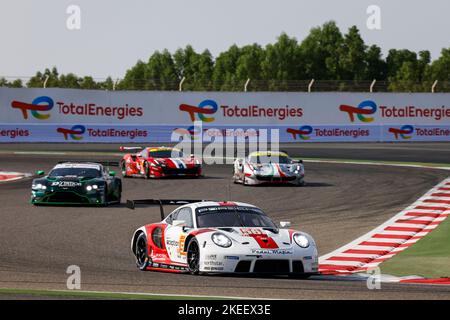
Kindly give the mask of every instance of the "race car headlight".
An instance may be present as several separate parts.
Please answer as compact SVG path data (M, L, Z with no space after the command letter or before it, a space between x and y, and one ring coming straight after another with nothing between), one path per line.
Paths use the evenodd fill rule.
M303 248L305 248L309 247L310 244L308 238L306 236L299 234L294 234L293 237L294 240L297 245Z
M213 233L211 237L212 241L217 245L221 247L227 248L231 246L232 242L231 241L228 237L221 233Z
M98 189L98 185L94 184L91 186L87 186L86 189L88 191L96 190Z

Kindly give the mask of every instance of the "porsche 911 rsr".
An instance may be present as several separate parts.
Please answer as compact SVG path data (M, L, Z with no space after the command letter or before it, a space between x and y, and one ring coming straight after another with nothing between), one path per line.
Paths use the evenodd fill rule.
M281 222L279 227L260 209L250 204L235 202L221 202L190 200L150 200L127 200L127 206L133 208L138 204L159 204L161 208L165 204L173 204L188 203L175 210L160 222L146 225L136 230L132 236L131 249L136 258L136 263L139 269L146 270L177 272L189 272L193 274L206 273L258 273L288 275L295 277L305 278L318 272L318 254L315 242L311 236L303 232L289 229L290 222Z
M142 150L135 154L128 154L124 155L121 164L121 168L123 177L140 177L151 178L174 177L198 177L202 175L202 167L201 162L192 155L190 156L185 155L182 151L175 148L165 147L149 147L145 148L137 147L121 147L121 151L137 149Z
M31 199L31 203L36 205L41 204L74 204L97 205L105 205L113 203L120 203L122 188L121 179L116 177L114 171L109 171L106 166L118 166L118 162L91 162L69 161L58 163L45 177L43 171L35 172L41 177L33 180L32 184Z
M244 158L236 159L234 163L234 172L233 179L235 183L240 183L246 185L271 184L291 184L299 186L303 186L305 183L304 179L305 173L303 162L291 159L286 153L282 152L261 151L261 152L251 152L248 157Z

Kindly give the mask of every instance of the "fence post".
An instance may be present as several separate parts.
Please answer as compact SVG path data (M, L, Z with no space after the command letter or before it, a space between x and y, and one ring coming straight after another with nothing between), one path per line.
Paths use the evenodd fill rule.
M117 78L115 82L113 84L113 88L112 88L114 92L116 89L116 87L119 80L119 78Z
M370 86L370 93L373 93L373 88L376 83L376 79L373 79L373 80Z
M311 80L308 86L308 93L310 93L313 85L315 81L316 80L312 79Z
M248 85L250 81L250 78L248 78L244 86L244 92L247 92Z
M43 88L46 88L48 80L49 80L49 75L47 75L45 79L43 84Z
M431 91L433 93L435 93L435 87L437 86L438 82L438 80L435 80L432 86Z
M185 80L185 77L183 77L180 82L179 85L179 91L182 91L182 86Z

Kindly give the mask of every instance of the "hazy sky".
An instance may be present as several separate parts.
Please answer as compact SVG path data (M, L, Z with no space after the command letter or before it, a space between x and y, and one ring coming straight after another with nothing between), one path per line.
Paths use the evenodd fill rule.
M214 56L233 44L242 45L256 43L263 45L274 41L282 31L301 40L306 36L311 28L333 19L344 32L352 25L357 25L366 43L380 45L385 53L390 48L405 48L416 51L427 49L431 51L433 58L437 58L442 47L450 47L450 0L308 0L158 0L1 0L0 5L0 35L1 42L0 76L29 76L46 67L56 66L61 73L73 72L79 75L91 75L98 78L104 78L108 76L119 77L139 59L147 60L153 51L166 48L173 51L190 43L198 51L208 48ZM81 30L71 30L66 27L67 14L66 10L71 3L81 7ZM381 30L369 30L366 26L367 15L366 10L369 5L378 5L381 9Z

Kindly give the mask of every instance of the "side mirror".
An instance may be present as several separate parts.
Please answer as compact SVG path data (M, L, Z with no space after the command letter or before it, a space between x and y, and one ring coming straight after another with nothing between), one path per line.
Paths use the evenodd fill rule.
M116 176L116 172L114 171L109 171L109 175L112 177L115 177Z
M38 170L34 173L39 176L42 176L46 173L42 170Z
M280 221L280 227L282 228L286 228L291 227L291 222L287 221Z
M183 220L173 220L172 223L173 227L174 226L184 227L186 224L187 223Z

